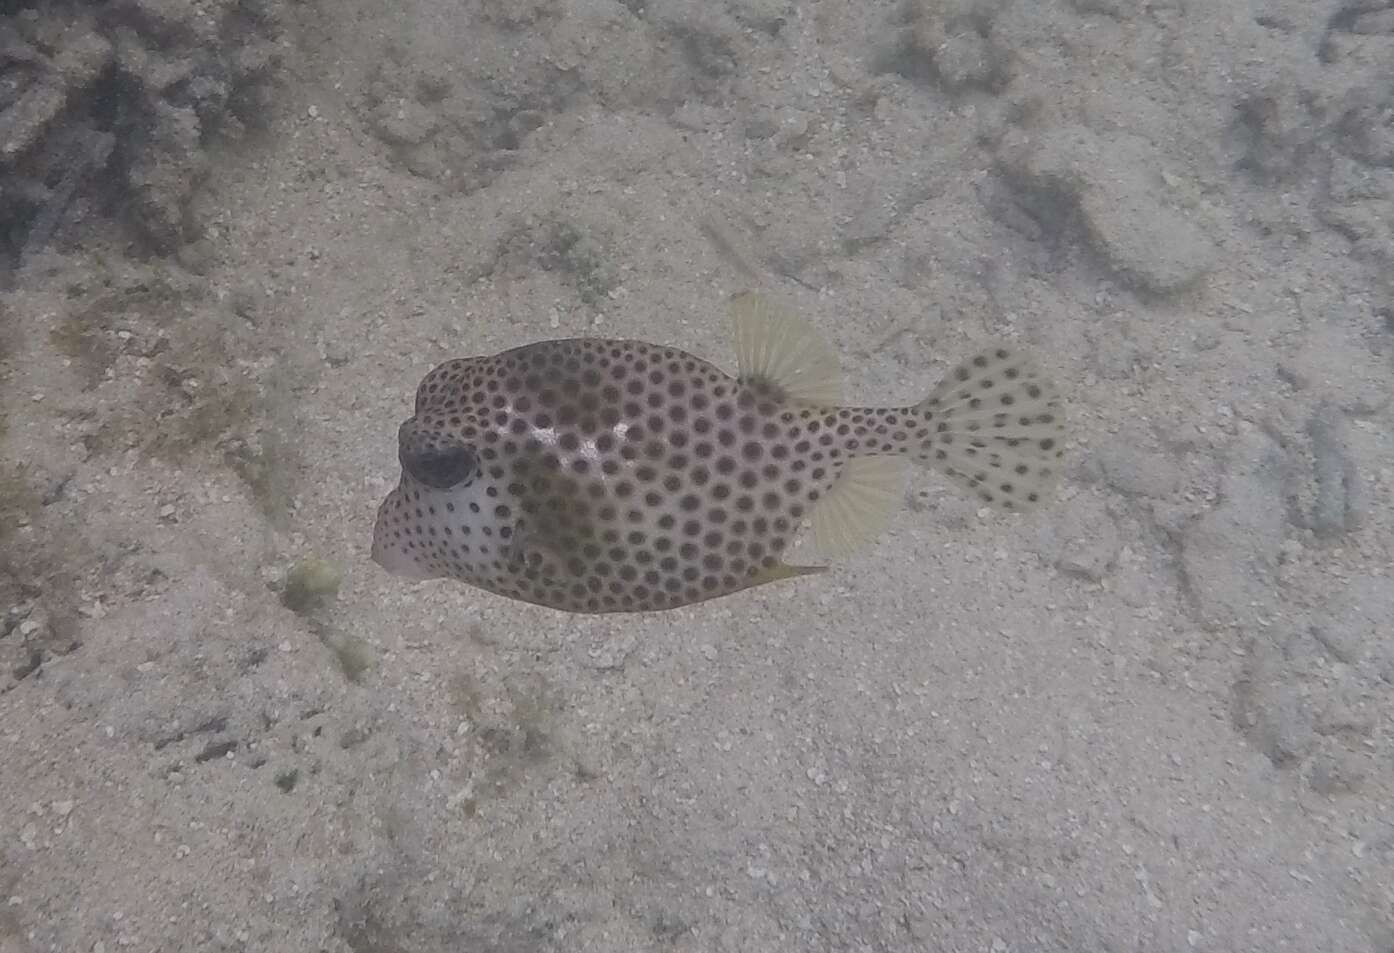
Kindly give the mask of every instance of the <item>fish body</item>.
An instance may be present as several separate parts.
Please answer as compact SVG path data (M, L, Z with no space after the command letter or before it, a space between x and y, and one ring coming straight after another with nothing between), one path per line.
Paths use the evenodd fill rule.
M736 376L681 350L637 341L582 338L537 342L492 356L450 360L431 371L418 386L414 415L399 428L400 483L379 508L372 549L374 560L393 573L416 579L450 577L511 598L573 612L649 611L673 608L824 568L790 565L783 560L805 522L811 522L819 550L834 557L867 542L886 526L898 500L905 461L927 461L987 504L1021 510L1040 502L1057 473L1063 422L1055 392L1025 357L1008 345L993 346L961 365L923 402L905 407L859 408L840 406L836 360L807 324L752 293L732 299L740 374Z

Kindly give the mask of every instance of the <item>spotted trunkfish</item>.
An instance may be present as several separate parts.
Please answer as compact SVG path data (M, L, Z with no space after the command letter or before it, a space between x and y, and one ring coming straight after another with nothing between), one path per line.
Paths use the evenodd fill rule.
M1060 469L1064 421L1057 392L1015 344L992 344L959 365L923 400L908 407L842 407L837 359L808 323L760 294L746 292L731 298L738 377L684 351L639 341L584 338L541 341L490 356L449 360L426 375L416 392L414 413L398 431L400 482L378 508L371 557L389 572L413 579L451 578L508 597L571 612L632 612L670 609L827 568L786 563L785 557L806 522L822 558L838 558L877 537L901 501L904 469L910 459L926 462L983 503L999 509L1026 510L1047 497Z

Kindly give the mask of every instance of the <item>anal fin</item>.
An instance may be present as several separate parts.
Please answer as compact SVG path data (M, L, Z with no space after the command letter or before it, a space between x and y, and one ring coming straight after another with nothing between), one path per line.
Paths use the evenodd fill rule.
M831 488L818 502L811 516L816 544L821 553L831 558L843 556L875 539L887 528L902 498L907 461L900 456L876 455L851 458Z

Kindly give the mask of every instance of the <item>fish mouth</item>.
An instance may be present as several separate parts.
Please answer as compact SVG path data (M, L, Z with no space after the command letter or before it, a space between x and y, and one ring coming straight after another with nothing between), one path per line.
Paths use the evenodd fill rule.
M392 515L402 504L402 489L400 485L388 495L379 506L374 526L371 553L371 560L390 574L403 578L420 581L439 577L439 573L431 570L420 559L421 554L419 550L409 548L393 526Z

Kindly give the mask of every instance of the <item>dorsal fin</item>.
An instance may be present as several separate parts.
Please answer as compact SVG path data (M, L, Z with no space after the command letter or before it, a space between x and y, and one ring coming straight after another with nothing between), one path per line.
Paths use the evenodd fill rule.
M744 380L764 382L778 388L790 399L825 406L835 406L841 402L841 382L837 357L809 322L779 306L758 292L742 292L732 297L730 306L740 378Z
M829 558L840 557L872 541L887 528L901 499L907 462L902 456L875 455L852 458L827 493L817 503L811 515L816 544L820 553Z

